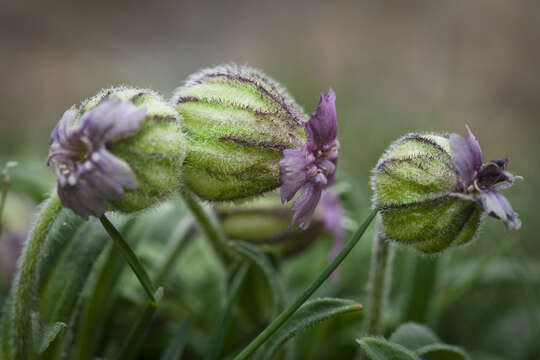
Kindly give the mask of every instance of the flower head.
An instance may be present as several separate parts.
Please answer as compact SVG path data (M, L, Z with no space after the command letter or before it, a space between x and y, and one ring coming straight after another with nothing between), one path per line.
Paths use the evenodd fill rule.
M337 139L337 119L334 92L331 88L327 94L321 94L320 102L308 122L303 126L308 140L301 149L287 149L283 151L284 157L280 162L280 171L282 184L281 189L281 198L283 203L292 199L301 188L301 193L292 205L293 215L292 223L299 223L300 228L305 229L309 226L312 216L321 196L322 190L334 183L339 150L339 143Z
M122 197L125 189L133 190L137 188L137 183L135 175L127 163L110 152L109 148L112 143L130 135L138 130L146 114L146 107L137 107L133 103L116 98L103 102L84 114L76 125L77 112L74 107L66 111L52 132L50 138L50 149L48 163L53 162L58 184L58 194L63 204L85 219L92 215L99 217L107 210L107 202L118 200Z
M519 229L521 225L518 214L514 212L508 200L498 190L511 186L517 177L513 175L506 170L508 162L507 158L498 159L484 164L483 159L482 151L478 142L467 125L467 138L457 134L450 134L450 146L452 150L452 160L459 174L459 179L456 191L453 195L468 200L472 200L479 204L487 214L503 221L506 226L511 229Z

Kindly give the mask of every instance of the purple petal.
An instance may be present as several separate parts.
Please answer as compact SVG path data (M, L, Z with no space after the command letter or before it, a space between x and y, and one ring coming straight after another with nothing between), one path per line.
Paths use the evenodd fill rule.
M50 147L49 160L53 160L58 182L58 194L64 206L71 209L80 216L86 219L91 215L99 217L107 210L107 202L121 199L126 188L132 190L137 188L137 183L135 175L128 164L124 161L108 152L107 147L111 142L137 131L145 117L146 107L137 107L130 102L115 98L103 102L88 112L83 116L79 125L72 128L76 115L75 109L71 109L66 112L51 135L52 143Z
M313 213L318 203L321 196L322 191L320 187L316 185L311 183L307 183L303 188L301 194L295 201L292 207L293 215L291 224L298 223L300 228L305 230L309 227Z
M63 113L63 115L53 130L50 135L50 139L49 145L53 144L53 142L65 142L68 135L68 131L74 122L77 113L74 107L73 107Z
M98 217L105 213L107 206L105 200L101 197L97 196L90 186L89 187L83 179L75 186L58 186L58 194L62 204L87 221L90 215Z
M467 138L461 136L457 134L450 134L450 146L453 153L452 159L461 177L465 183L471 183L475 178L482 165L482 153L479 145L469 128L467 127L468 134Z
M280 176L282 185L281 188L281 197L282 203L284 203L291 200L295 194L307 181L307 175L306 168L309 162L308 156L309 155L305 147L297 150L289 149L283 151L284 157L280 162Z
M521 222L519 218L517 213L514 212L510 204L504 195L497 191L493 190L489 190L483 192L479 194L479 198L481 202L483 208L485 212L494 217L503 221L506 226L510 229L518 230L521 226Z
M329 89L328 94L322 94L318 106L305 126L305 130L307 137L308 145L310 146L310 150L317 149L321 149L326 145L333 143L337 135L337 117L335 100L336 102L336 96L333 90Z
M138 107L129 101L124 101L118 98L105 101L86 113L81 120L81 127L84 128L90 138L94 142L98 141L103 142L111 142L136 132L139 128L141 123L144 119L146 114L146 107Z
M468 125L466 126L467 130L467 138L466 138L468 145L471 150L471 152L473 160L473 165L475 169L479 169L482 166L483 162L483 156L481 148L478 142Z
M325 228L334 235L334 240L330 255L330 259L333 259L339 252L343 246L345 238L344 211L343 207L338 197L332 191L327 189L322 192L319 206L322 211L322 217Z

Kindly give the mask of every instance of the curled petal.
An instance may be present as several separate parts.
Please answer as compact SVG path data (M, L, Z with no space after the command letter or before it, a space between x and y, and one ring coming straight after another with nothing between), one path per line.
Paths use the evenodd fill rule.
M482 166L482 152L478 142L468 127L467 128L468 134L466 138L456 134L450 134L450 146L453 153L452 159L462 179L467 183L471 183L476 177Z
M305 230L309 227L313 213L318 203L321 196L322 191L320 187L316 185L311 183L307 183L302 189L302 193L300 195L295 201L292 207L293 215L292 224L298 223L300 228Z
M72 107L63 114L63 115L53 130L50 135L49 145L53 144L54 142L63 143L67 142L69 128L73 125L77 113L76 108Z
M99 217L107 210L107 202L121 199L125 190L133 190L137 188L137 183L135 175L128 164L108 151L108 146L115 140L129 135L138 130L145 117L146 107L137 107L130 102L115 98L103 102L85 114L77 126L73 126L76 118L76 110L72 108L66 112L52 133L50 138L52 142L50 146L49 159L53 161L58 183L58 194L64 206L70 208L77 214L85 219L91 215Z
M304 185L307 180L307 175L306 170L308 163L308 154L306 148L296 150L292 149L283 150L284 157L280 162L280 176L282 185L280 190L281 194L281 199L283 203L292 199L297 191Z
M336 97L334 92L331 88L327 94L321 94L320 101L316 109L305 126L305 131L307 136L308 144L311 148L309 149L321 149L326 145L333 142L336 138L337 134L337 124L336 103L335 105Z
M119 158L111 154L107 150L103 149L98 152L94 153L91 158L93 168L87 172L87 180L89 184L94 190L100 196L110 201L118 200L123 196L124 189L128 189L132 190L137 188L137 184L135 176L133 172L127 163Z
M478 195L483 208L489 215L501 220L509 229L518 230L521 226L521 222L519 218L517 213L514 212L510 204L504 195L497 191L493 190L489 190L484 192L483 192Z
M127 136L137 131L146 114L146 107L138 107L129 101L122 100L118 98L113 98L102 103L85 114L81 120L81 126L93 142L99 141L104 142L109 142L117 140L121 137Z
M85 180L80 180L77 186L58 186L58 194L64 206L70 209L75 213L84 219L87 220L90 215L98 217L104 214L107 208L105 200L101 197L97 196L90 186L89 187Z

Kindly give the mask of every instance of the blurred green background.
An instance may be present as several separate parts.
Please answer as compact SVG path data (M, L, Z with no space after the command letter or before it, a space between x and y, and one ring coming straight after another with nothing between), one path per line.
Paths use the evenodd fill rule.
M540 148L540 1L477 0L435 1L427 0L393 1L199 1L3 1L0 8L0 168L7 159L20 162L16 172L28 179L44 176L49 133L65 110L98 92L101 88L120 84L152 88L167 97L191 72L228 61L259 67L286 87L309 114L318 102L319 93L331 87L336 90L341 148L340 169L355 190L353 215L360 222L370 203L369 174L381 153L395 139L408 132L431 131L464 133L468 123L482 145L486 160L509 156L510 171L526 178L505 193L522 220L523 226L519 232L510 232L499 222L488 218L479 240L467 248L454 250L439 260L448 265L440 270L449 282L466 282L473 272L479 279L453 302L436 323L437 332L448 342L463 345L468 349L491 352L505 358L535 358L538 354L539 327L531 313L538 312L540 277L540 223L537 218L540 207L540 162L536 159ZM495 254L503 264L477 275L472 267ZM356 267L367 273L368 263L347 264L353 275ZM361 284L349 293L362 290ZM527 346L522 343L532 337Z

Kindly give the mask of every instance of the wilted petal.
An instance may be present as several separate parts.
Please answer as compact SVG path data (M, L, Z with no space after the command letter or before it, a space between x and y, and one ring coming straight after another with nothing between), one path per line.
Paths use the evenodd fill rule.
M325 228L334 235L334 240L330 254L330 259L333 259L339 252L343 246L345 238L345 227L344 222L345 216L343 207L338 197L332 191L327 189L322 192L320 203L320 209L322 212L322 217Z
M72 125L75 119L76 115L76 111L74 107L72 107L63 114L63 115L53 130L50 135L50 139L49 146L55 141L59 142L64 141L67 136L67 132L68 128Z
M108 142L116 140L121 137L128 135L138 130L142 121L144 120L146 113L146 107L138 107L129 101L122 100L118 98L105 101L86 113L81 120L82 127L84 127L87 134L92 141L100 141Z
M326 145L332 143L336 138L337 134L337 130L336 97L334 92L331 88L327 94L321 94L320 101L316 109L305 126L309 149L321 149Z
M510 229L519 229L521 226L521 222L519 218L517 213L514 212L510 204L504 195L497 191L493 190L489 190L481 193L478 196L485 212L494 217L504 222L506 226Z
M283 203L292 199L297 191L303 186L307 179L306 168L308 164L308 154L306 148L295 150L291 149L283 150L284 157L280 162L280 176L282 185L280 190L281 194L281 199Z
M327 94L322 94L319 104L308 122L304 126L307 142L302 149L294 150L290 149L284 150L284 158L280 161L281 189L281 196L282 202L290 201L301 188L302 193L295 202L293 206L294 215L293 224L299 221L301 228L307 228L320 197L322 190L333 184L338 160L339 144L336 138L337 130L337 118L335 104L335 94L331 88Z
M467 128L468 133L467 138L457 134L450 134L450 146L453 153L452 158L453 162L457 169L461 177L465 183L471 183L475 178L482 166L482 151L476 139L468 127Z
M98 217L104 214L107 207L105 199L97 195L86 182L85 180L81 180L77 186L70 186L58 187L58 194L64 206L70 209L75 213L84 219L87 220L90 215Z
M80 216L86 219L91 215L98 217L104 214L107 209L107 202L121 199L126 189L131 190L138 188L135 175L127 163L121 159L111 154L107 149L108 145L115 140L129 135L138 130L145 117L146 108L134 106L131 102L115 98L103 102L85 114L78 125L73 127L76 112L73 108L66 112L51 135L52 143L50 147L49 160L53 160L58 182L58 194L64 206L71 209Z
M113 155L106 150L102 149L102 150L92 155L92 157L95 162L98 169L110 178L115 180L119 188L124 188L133 190L137 188L137 183L135 175L127 163L121 159ZM95 157L97 153L98 157Z
M316 185L311 183L307 183L302 189L302 193L300 195L295 201L292 207L293 215L292 224L298 223L300 228L305 230L309 227L313 213L318 203L321 196L322 189Z

